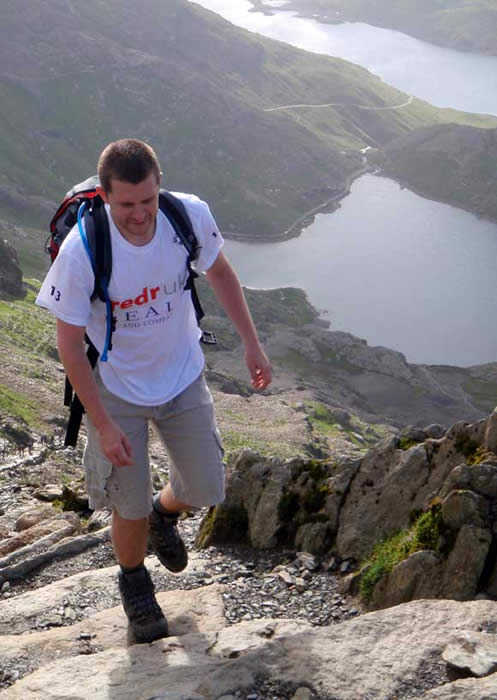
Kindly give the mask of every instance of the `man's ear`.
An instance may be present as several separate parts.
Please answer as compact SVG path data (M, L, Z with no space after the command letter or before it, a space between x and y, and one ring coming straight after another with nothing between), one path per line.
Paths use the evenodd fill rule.
M97 194L101 197L104 202L107 203L107 196L105 191L99 184L96 188L96 190Z

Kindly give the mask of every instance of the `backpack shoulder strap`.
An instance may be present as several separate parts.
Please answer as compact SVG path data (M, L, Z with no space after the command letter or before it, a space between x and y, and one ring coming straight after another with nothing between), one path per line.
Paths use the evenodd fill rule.
M71 446L75 448L83 415L85 410L77 394L74 393L72 386L67 376L66 377L65 386L64 405L70 407L69 417L67 425L64 446ZM85 339L88 344L87 357L92 369L95 368L99 355L98 351L88 337L85 334Z
M198 256L198 242L189 216L185 206L181 200L168 191L160 189L159 198L159 207L171 224L176 234L181 241L188 252L190 261L195 260Z
M185 289L190 290L193 304L195 311L198 324L205 315L200 302L195 286L195 279L199 276L191 266L191 263L197 258L199 248L198 241L194 232L190 218L182 201L167 191L161 189L159 196L159 207L170 223L179 239L186 249L188 253L187 265L188 277Z
M86 207L84 214L85 231L91 256L92 263L95 275L95 282L92 300L98 297L101 301L106 302L106 289L109 285L112 272L112 252L110 236L110 228L103 200L99 197L95 197L91 202L89 207Z
M95 192L95 187L99 182L94 176L72 190L66 197L80 195L79 201L85 203L78 206L83 207L81 217L84 222L84 232L81 226L80 215L78 215L78 224L81 236L86 239L86 246L94 274L94 288L91 296L91 300L99 299L107 305L107 334L102 361L107 351L112 349L111 341L114 324L108 290L112 272L112 252L109 223L103 200ZM66 429L65 446L75 446L76 444L84 408L78 396L74 393L68 377L66 377L64 404L70 407L68 424ZM100 354L86 334L85 339L88 345L87 356L93 370Z

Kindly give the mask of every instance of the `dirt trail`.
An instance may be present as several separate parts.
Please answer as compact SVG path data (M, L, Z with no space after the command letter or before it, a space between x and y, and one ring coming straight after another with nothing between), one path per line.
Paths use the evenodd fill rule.
M315 104L299 104L287 105L265 109L262 111L269 112L282 111L287 109L310 108L314 108L319 109L331 107L356 107L356 108L368 111L385 111L401 109L410 105L414 99L414 96L410 96L407 101L398 105L387 106L383 107L371 107L358 104L335 103Z

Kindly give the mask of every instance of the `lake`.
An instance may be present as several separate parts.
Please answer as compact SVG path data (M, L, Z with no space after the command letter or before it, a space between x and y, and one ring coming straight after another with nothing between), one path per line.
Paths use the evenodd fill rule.
M289 12L280 12L271 16L251 11L252 5L246 0L196 0L198 4L221 15L234 24L303 49L349 60L366 68L379 76L387 83L437 106L497 115L497 57L461 52L436 46L413 38L400 32L371 26L363 23L347 23L335 25L320 23L316 20L300 18Z
M497 324L491 321L496 313L495 264L497 257L497 226L453 207L422 198L388 179L365 174L353 183L350 194L334 214L318 214L314 223L297 238L281 243L255 244L225 241L225 250L244 284L254 287L297 286L305 289L312 304L320 310L326 310L332 329L347 331L366 339L370 345L381 345L404 352L411 362L451 364L463 366L497 360Z
M497 225L453 207L425 199L387 179L367 174L356 181L337 212L317 215L313 224L296 239L275 244L246 244L226 240L226 251L244 284L254 287L300 286L307 291L310 301L328 317L332 329L348 331L367 340L370 345L381 345L402 351L410 362L466 366L497 360L497 303L494 280L497 255ZM270 17L250 11L252 5L245 0L203 0L199 4L218 12L237 25L300 47L340 57L359 63L396 87L438 105L497 114L497 58L442 49L397 32L358 24L328 25L282 12Z

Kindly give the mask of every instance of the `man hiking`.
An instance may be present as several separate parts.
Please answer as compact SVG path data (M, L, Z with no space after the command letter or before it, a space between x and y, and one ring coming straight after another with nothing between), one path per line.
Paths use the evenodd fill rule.
M184 290L188 277L188 253L159 204L161 170L154 149L136 139L124 139L108 144L98 160L99 195L103 199L109 224L112 255L112 272L108 288L113 327L112 346L106 361L101 356L93 372L84 349L85 333L101 355L106 343L108 321L105 302L91 300L96 282L81 220L68 234L40 289L36 302L56 315L58 351L68 377L86 411L87 441L83 457L90 508L112 507L112 542L120 569L118 580L123 606L136 642L148 642L168 635L167 622L156 600L152 580L144 564L148 540L164 567L179 573L187 564L187 552L176 527L180 512L220 503L224 497L224 474L221 443L215 421L212 398L203 376L205 359L199 343L200 333L189 289ZM197 272L203 272L244 343L246 362L254 388L261 391L271 382L271 368L258 337L237 276L221 250L223 239L206 203L195 196L175 193L185 207L198 243L198 254L193 264ZM170 481L159 493L152 494L148 450L148 423L153 423L169 455Z

